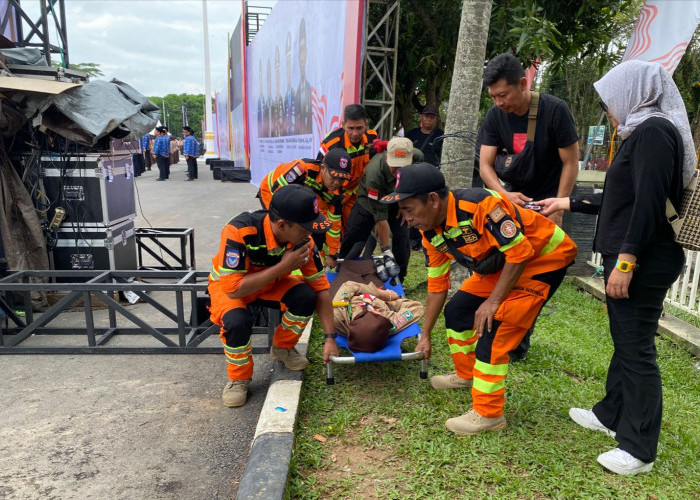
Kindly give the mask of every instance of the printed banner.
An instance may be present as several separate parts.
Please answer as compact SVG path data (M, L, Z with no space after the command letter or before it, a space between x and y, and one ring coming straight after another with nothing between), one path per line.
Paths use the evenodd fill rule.
M622 60L640 59L644 61L660 63L669 73L673 74L688 45L700 21L700 0L650 0L643 6Z
M243 80L244 82L243 59L243 34L241 26L241 20L240 18L231 36L229 46L229 83L230 123L231 143L232 151L229 151L230 156L234 161L236 166L243 167L247 167L246 146L246 125L244 107L245 102Z
M303 157L315 158L320 142L327 133L340 127L343 105L359 101L359 68L358 60L362 33L361 25L363 2L356 0L327 2L316 0L308 1L290 0L277 3L258 34L246 50L247 82L246 88L251 182L258 184L266 174L280 163ZM232 124L234 130L242 125L242 121L234 116ZM353 26L346 26L346 19L352 19Z
M221 159L231 160L231 146L229 124L229 106L228 102L229 92L226 90L215 93L215 113L214 120L215 134L218 157Z

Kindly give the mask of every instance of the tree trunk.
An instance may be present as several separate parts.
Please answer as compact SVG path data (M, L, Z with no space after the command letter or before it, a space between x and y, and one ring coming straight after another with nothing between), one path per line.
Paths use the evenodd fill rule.
M460 26L445 129L446 134L458 133L466 135L470 139L452 138L445 140L441 161L442 169L449 187L454 188L469 188L472 184L474 155L479 111L479 105L482 86L483 71L492 5L492 0L463 0ZM466 270L460 266L455 266L451 273L452 290L456 292L466 275Z
M479 104L482 87L483 70L492 4L492 0L463 0L462 13L445 128L447 134L459 132L468 136L470 140L452 138L445 140L442 156L442 170L450 187L455 188L471 188L475 147L473 141L476 137L479 111Z

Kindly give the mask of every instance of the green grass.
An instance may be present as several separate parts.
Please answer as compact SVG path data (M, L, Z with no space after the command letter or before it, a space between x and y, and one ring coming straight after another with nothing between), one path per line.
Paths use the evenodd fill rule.
M506 417L510 426L503 432L464 438L456 437L444 428L445 419L465 413L471 402L469 391L432 391L428 381L418 379L418 362L339 365L334 368L337 385L327 387L321 356L322 332L315 330L308 353L313 364L306 370L287 494L288 498L381 499L532 498L700 498L700 372L694 366L697 360L669 339L659 338L657 342L664 389L664 413L658 459L652 473L634 477L621 477L606 472L594 461L599 453L614 448L617 443L601 433L585 430L570 421L567 413L570 406L591 407L603 394L606 371L612 351L604 305L566 281L551 301L553 313L539 318L527 362L512 364L507 381ZM434 331L430 373L440 373L452 370L441 318ZM422 259L414 251L406 287L412 298L424 301L426 295ZM317 433L329 439L325 444L313 439ZM412 349L416 342L406 342L406 348Z

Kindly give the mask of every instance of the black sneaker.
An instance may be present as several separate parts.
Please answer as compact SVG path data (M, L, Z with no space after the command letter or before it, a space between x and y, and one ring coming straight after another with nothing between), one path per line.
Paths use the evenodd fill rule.
M388 281L389 276L385 266L384 261L381 257L377 257L373 259L377 275L382 282Z
M388 255L384 255L384 264L386 271L390 277L397 277L400 273L400 268L396 262L395 259Z

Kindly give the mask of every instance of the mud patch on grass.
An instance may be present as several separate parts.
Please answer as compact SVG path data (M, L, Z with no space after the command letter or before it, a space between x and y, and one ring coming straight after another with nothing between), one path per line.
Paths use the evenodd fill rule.
M328 459L327 465L313 470L317 485L315 489L324 499L337 498L383 498L386 490L396 488L396 480L404 459L396 456L394 448L384 443L360 444L352 440L352 434L357 430L347 429L351 431L343 435L329 438L325 445ZM360 426L375 428L377 432L392 432L397 418L380 415L365 415L360 422Z

